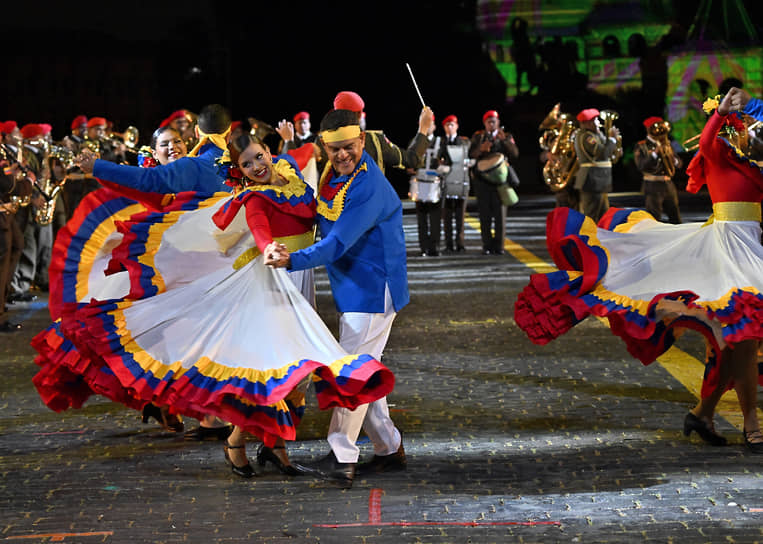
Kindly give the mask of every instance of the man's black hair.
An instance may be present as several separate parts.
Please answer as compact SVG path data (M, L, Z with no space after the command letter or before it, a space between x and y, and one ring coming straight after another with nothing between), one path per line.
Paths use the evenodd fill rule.
M219 134L225 132L231 124L231 115L227 108L219 104L210 104L202 108L198 116L198 128L206 134Z
M320 131L335 130L341 127L355 125L359 125L357 113L350 110L331 110L323 117L320 123Z

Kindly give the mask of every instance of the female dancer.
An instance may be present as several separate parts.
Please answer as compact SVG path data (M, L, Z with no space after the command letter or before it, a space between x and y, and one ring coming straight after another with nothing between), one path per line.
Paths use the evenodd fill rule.
M293 439L302 408L290 393L312 374L320 409L341 405L351 409L387 395L395 379L389 370L369 355L345 353L286 272L265 267L257 246L273 239L263 234L267 225L274 239L295 248L312 240L313 196L290 158L280 158L268 167L266 147L255 142L251 169L239 158L239 162L256 180L234 196L222 192L213 196L179 192L170 203L162 202L138 211L118 225L122 238L109 254L108 270L123 270L129 279L125 295L63 305L61 324L64 339L78 348L78 359L72 363L65 357L46 357L51 349L38 349L43 365L72 373L78 380L44 384L58 395L71 394L67 389L83 383L88 393L97 392L130 406L140 402L170 406L179 413L193 417L212 414L262 438L268 448L284 444L280 440ZM247 478L255 473L245 458L240 430L226 450L234 473ZM287 457L263 454L259 462L270 460L289 473ZM277 178L265 175L271 168Z
M763 248L761 244L761 199L763 195L763 176L760 166L743 154L745 127L738 116L729 114L729 97L725 97L707 123L701 136L699 153L689 166L690 180L688 190L696 192L707 183L713 204L713 222L678 225L661 224L644 211L612 209L595 225L592 220L564 207L552 211L547 221L547 246L560 271L533 275L529 284L520 294L515 307L515 320L534 342L542 345L561 335L590 314L608 318L612 332L624 340L630 353L648 365L669 348L683 329L690 328L702 333L711 347L700 402L685 419L685 434L695 429L704 440L721 446L726 440L714 433L711 416L718 397L729 387L735 386L744 418L744 442L751 451L763 454L763 437L760 432L755 399L757 384L763 382L757 373L756 345L763 337Z

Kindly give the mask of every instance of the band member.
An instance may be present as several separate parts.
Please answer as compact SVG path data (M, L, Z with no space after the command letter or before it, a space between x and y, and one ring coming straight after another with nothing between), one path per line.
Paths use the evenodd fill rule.
M580 191L580 211L597 222L609 208L608 194L612 189L612 164L611 157L616 150L619 131L615 126L611 127L607 136L601 132L600 111L594 108L589 108L581 111L577 116L580 127L574 140L579 166L576 176L574 187Z
M545 183L553 190L557 207L567 207L578 210L580 198L579 190L575 190L572 175L577 167L577 158L575 154L573 140L577 127L576 123L570 114L561 112L561 104L557 103L539 126L539 130L543 131L539 139L541 150L539 157L540 162L544 164L542 171Z
M48 289L48 269L50 262L53 240L53 229L51 224L40 224L37 219L38 212L45 207L47 200L41 188L49 176L48 153L43 140L45 129L39 124L27 124L21 130L23 141L23 151L26 162L35 182L30 204L17 212L16 218L24 234L24 246L12 280L10 300L27 301L34 300L37 296L30 292L33 286L45 291Z
M15 294L14 301L11 297L12 291L11 285L24 245L24 233L22 217L16 217L20 209L24 218L33 193L32 175L27 168L26 157L22 150L22 137L21 132L15 121L6 121L0 130L3 138L0 148L0 164L2 164L4 178L2 184L5 190L0 190L0 248L0 288L2 292L0 299L3 303L3 307L0 311L0 332L13 332L20 329L22 325L12 323L5 318L5 302L30 302L33 298L32 293Z
M673 151L669 138L670 124L659 117L648 117L643 123L646 129L646 138L637 143L634 150L634 159L636 166L643 176L643 189L645 196L645 209L660 222L664 211L668 218L668 222L675 224L681 223L677 189L672 179L676 172L682 165L682 159Z
M436 190L426 198L416 198L415 205L417 220L419 245L422 256L439 256L439 248L441 229L442 203L442 189L440 181L418 180L418 187L429 184ZM426 152L426 158L422 160L417 169L409 169L409 173L415 178L422 172L430 172L437 168L439 162L437 157L440 146L440 137L434 138L435 126L433 122L429 127L427 137L429 142L429 146Z
M402 219L402 203L387 179L364 149L366 136L359 126L359 116L354 112L339 108L326 114L321 122L320 139L329 156L330 166L321 178L317 210L321 240L310 247L290 253L284 244L272 244L265 250L265 264L299 270L326 265L339 318L340 345L349 353L367 353L379 360L386 344L395 316L409 301L406 268L406 253ZM315 465L300 467L305 471L347 487L353 484L359 455L356 441L362 426L374 445L375 455L371 461L357 468L362 471L377 472L406 469L406 460L401 436L390 417L385 397L354 409L334 408L327 438L332 451Z
M11 283L24 243L23 232L19 226L15 216L19 208L18 202L31 197L32 191L32 184L25 174L21 165L17 159L21 136L20 131L15 121L0 122L0 134L3 138L0 147L0 332L16 332L22 328L21 323L13 323L8 319L6 304L11 288Z
M63 144L75 153L79 152L86 138L88 118L84 115L78 115L71 121L71 134L64 137Z
M519 158L519 150L512 135L504 130L500 124L499 113L495 110L489 110L482 116L484 130L478 130L472 135L469 154L478 164L473 170L474 191L476 196L479 214L482 243L482 254L487 255L500 255L504 253L504 244L507 206L502 202L499 192L499 184L506 183L505 178L498 183L489 178L485 172L480 172L479 161L485 159L494 154L502 154L506 160Z
M316 141L317 135L311 132L311 125L309 112L304 111L299 111L293 118L293 124L288 122L292 127L291 138L287 140L283 138L279 146L279 153L284 153L290 149L296 149L307 143L312 143Z
M469 172L468 168L471 162L468 154L470 142L468 138L458 135L459 122L455 115L448 115L442 122L446 137L442 139L439 153L439 157L442 164L449 168L444 177L444 199L442 205L442 219L444 228L446 252L465 252L464 227L464 222L469 186ZM458 155L456 161L451 155Z

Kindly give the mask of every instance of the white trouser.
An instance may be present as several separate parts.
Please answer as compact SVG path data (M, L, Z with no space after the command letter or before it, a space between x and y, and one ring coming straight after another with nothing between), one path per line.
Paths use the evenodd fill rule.
M362 427L373 444L376 455L387 455L397 452L401 442L401 437L390 417L386 397L360 406L353 410L334 407L327 439L338 461L342 463L356 463L360 454L356 442ZM345 312L340 317L339 325L340 345L350 354L366 353L379 360L388 339L393 321L396 315L388 287L385 294L385 313L375 313Z

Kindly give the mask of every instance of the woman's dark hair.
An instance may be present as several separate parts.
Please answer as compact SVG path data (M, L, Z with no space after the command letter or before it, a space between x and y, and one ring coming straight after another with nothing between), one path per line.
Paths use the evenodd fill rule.
M358 113L348 110L343 110L330 110L322 119L320 125L320 131L335 130L341 127L355 125L359 125Z
M264 149L269 150L269 149L262 139L250 133L245 133L227 143L232 163L237 166L240 155L250 144L260 144Z
M179 137L183 137L177 130L167 124L166 126L157 128L152 135L150 143L150 148L154 150L156 149L156 144L158 139L165 131L170 130L174 132Z

